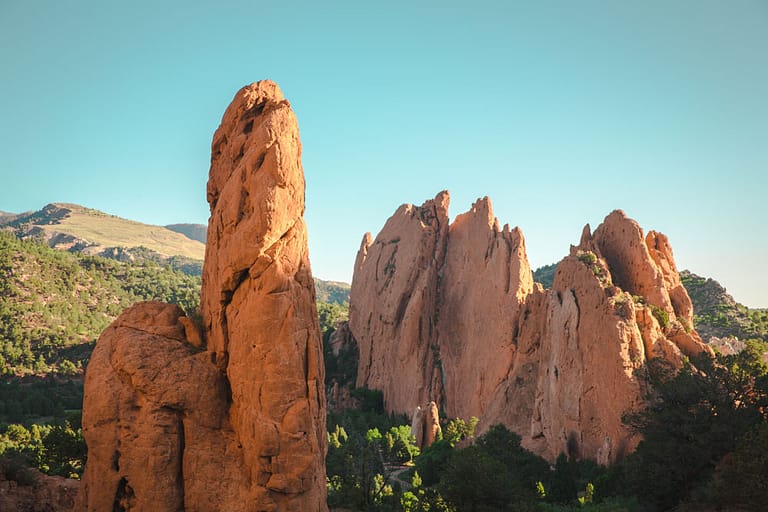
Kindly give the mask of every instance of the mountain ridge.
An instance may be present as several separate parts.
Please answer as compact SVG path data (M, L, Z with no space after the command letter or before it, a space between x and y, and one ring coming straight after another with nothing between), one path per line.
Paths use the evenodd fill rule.
M190 223L178 223L162 226L167 229L181 234L192 240L198 241L205 244L207 239L207 226L202 224Z
M204 244L185 235L162 226L155 226L123 218L77 204L61 202L49 204L38 210L0 218L0 229L13 232L19 239L33 239L44 242L52 248L93 256L97 255L120 261L151 261L180 270L191 275L200 275L205 251Z

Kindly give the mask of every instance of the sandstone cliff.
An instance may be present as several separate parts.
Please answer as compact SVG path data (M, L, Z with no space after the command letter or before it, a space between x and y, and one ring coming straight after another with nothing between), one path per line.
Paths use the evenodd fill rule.
M350 294L350 329L359 343L360 351L357 384L383 390L386 408L393 411L412 411L416 405L439 399L442 395L442 384L435 342L437 297L439 262L443 262L448 228L448 192L442 192L433 200L427 201L420 207L402 205L387 222L375 241L369 233L365 235L356 259L353 284Z
M692 305L677 273L669 242L664 235L652 231L645 237L639 225L619 211L612 212L594 233L586 226L581 241L558 266L551 291L534 284L527 258L524 238L519 228L500 227L488 199L484 197L447 227L448 194L444 192L420 208L401 206L374 241L367 234L357 258L350 299L350 330L360 349L358 384L383 390L387 410L407 414L417 405L433 400L450 416L480 417L479 432L500 421L521 435L525 446L552 460L562 453L606 463L621 459L638 442L620 421L623 413L641 407L648 388L646 362L658 356L678 367L684 356L707 350L692 327ZM439 223L425 222L421 212L432 208L440 203Z
M203 332L176 307L155 303L142 303L124 312L100 337L86 373L83 431L90 450L77 510L236 511L326 511L324 457L326 444L321 343L304 223L304 181L297 123L293 112L275 83L264 81L247 86L237 93L213 139L208 198L211 209L202 294Z

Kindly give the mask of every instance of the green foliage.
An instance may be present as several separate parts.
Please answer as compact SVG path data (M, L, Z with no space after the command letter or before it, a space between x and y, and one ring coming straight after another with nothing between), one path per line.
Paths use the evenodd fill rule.
M416 443L415 436L411 433L411 429L410 425L398 425L390 428L385 437L387 443L386 452L387 459L393 463L400 464L404 464L411 463L415 457L421 453Z
M667 329L669 327L670 323L668 312L654 305L650 305L651 311L654 317L655 317L659 324L663 329Z
M19 424L12 424L0 431L0 470L4 471L7 478L15 480L23 479L32 474L27 469L34 467L47 474L78 478L82 473L86 456L86 448L79 425L76 429L69 421L51 425L41 425L33 424L29 429Z
M341 386L353 387L356 380L359 355L357 343L349 343L338 347L335 355L329 342L332 335L341 323L348 319L349 311L349 306L347 302L338 303L332 302L318 302L317 307L322 335L324 360L326 371L326 385L330 386L337 382Z
M58 369L58 373L63 376L73 376L78 373L78 369L75 364L67 359L63 359L59 365Z
M578 260L587 265L590 266L594 265L597 261L597 256L591 251L578 251L576 256Z
M605 487L608 493L635 495L649 506L659 510L670 509L685 501L693 499L710 487L715 468L722 458L736 449L736 442L756 426L765 423L768 410L768 367L752 352L746 351L733 356L719 356L715 360L705 355L694 359L674 375L668 369L652 367L658 399L645 411L627 418L628 423L643 435L644 439L633 454L614 472L618 475Z
M350 394L354 398L358 400L360 410L364 412L383 413L384 409L383 400L383 393L379 390L375 390L364 387L360 387L352 390Z
M535 282L541 283L544 288L551 288L553 283L554 278L557 267L557 264L551 264L540 267L533 272L533 277Z
M758 338L768 342L768 309L751 309L735 301L717 281L701 277L684 269L680 274L680 278L690 297L694 307L694 326L705 339L714 336L721 338L736 337L742 340L752 338Z
M5 375L44 374L55 371L63 375L77 374L90 355L90 350L79 350L75 348L93 342L112 320L127 307L144 300L159 300L180 305L187 313L193 313L199 306L200 278L188 276L153 263L129 264L103 258L57 251L37 242L19 240L9 233L0 231L0 360Z
M475 428L480 420L476 417L471 417L469 423L460 418L451 419L446 427L443 434L444 438L452 447L464 439L470 439L474 437Z
M0 383L0 422L12 423L17 422L43 422L55 418L64 418L67 410L80 410L82 406L83 388L82 380L60 379L50 376L44 378L30 377L9 379Z
M329 445L326 461L328 501L330 507L342 507L354 510L370 510L381 511L398 509L400 498L392 473L406 453L418 453L407 425L402 424L407 420L402 417L392 417L385 414L381 402L381 393L361 388L369 398L367 410L353 409L329 413L327 425L335 425L328 433Z
M478 438L475 444L460 450L456 450L449 459L438 488L445 499L459 510L489 511L494 510L532 510L538 499L537 483L549 477L548 464L542 459L521 448L519 435L511 432L501 425L493 425L486 434Z
M448 440L444 439L435 442L431 445L425 448L419 457L415 461L416 470L420 475L425 486L432 486L438 483L441 476L445 473L445 469L454 451L453 446Z
M330 281L326 281L315 278L314 280L317 302L329 303L333 304L342 305L349 302L350 286L348 283Z
M735 507L743 507L748 510L762 510L768 502L768 423L762 423L745 434L739 442L734 452L723 460L720 478L717 483L720 505Z
M331 302L322 302L318 301L317 306L318 314L324 345L327 344L329 338L336 328L339 323L348 319L349 311L349 304L346 302L339 303Z
M49 474L73 478L78 478L83 473L86 457L86 448L81 429L73 429L68 421L61 425L53 425L43 439L43 451L41 459L41 469Z

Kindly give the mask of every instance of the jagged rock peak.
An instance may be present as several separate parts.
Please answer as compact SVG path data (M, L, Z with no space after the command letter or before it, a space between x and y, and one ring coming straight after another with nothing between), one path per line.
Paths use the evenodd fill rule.
M450 415L480 415L498 391L498 375L505 372L511 358L507 351L475 350L471 347L498 341L503 347L512 343L514 324L521 300L533 289L532 274L526 257L524 239L519 229L500 228L488 197L478 199L468 212L460 215L448 226L449 193L444 191L418 208L408 203L398 208L375 238L365 236L357 257L350 299L350 328L360 345L361 360L357 384L383 389L385 402L390 410L411 411L415 405L433 401L447 408ZM464 376L463 393L444 394L444 386L459 385L449 372L458 371ZM478 369L492 365L491 377Z
M640 225L621 210L613 210L591 236L582 235L582 243L572 250L572 255L581 252L593 252L608 272L610 281L622 290L642 299L650 307L649 312L655 315L667 337L686 355L695 355L703 351L710 352L693 329L693 310L691 301L680 279L668 238L660 232L650 231L645 235ZM680 363L679 357L675 357L675 365ZM653 350L651 356L658 351Z
M442 386L430 342L435 329L434 320L429 317L437 306L438 273L444 257L449 225L448 208L450 197L446 190L419 206L404 204L397 209L374 239L368 234L363 239L356 261L353 282L357 283L350 291L350 329L359 343L360 353L360 367L358 373L358 383L383 390L385 403L393 410L411 411L415 405L439 400L442 395ZM391 339L386 355L379 352L385 347L376 340Z
M649 385L645 368L649 358L660 357L678 366L687 355L705 350L692 326L690 302L679 278L667 237L651 230L646 236L641 227L621 210L613 211L594 232L586 224L580 241L558 265L550 291L534 285L521 229L500 228L488 198L480 199L452 222L446 234L414 219L419 209L406 204L397 210L376 238L364 238L352 282L349 327L359 344L361 357L357 384L383 390L387 410L404 414L431 399L450 417L479 417L478 432L500 422L522 435L524 445L553 461L563 451L573 458L589 458L604 464L618 461L635 447L639 438L622 423L623 414L643 406ZM425 412L419 409L414 422L416 431Z

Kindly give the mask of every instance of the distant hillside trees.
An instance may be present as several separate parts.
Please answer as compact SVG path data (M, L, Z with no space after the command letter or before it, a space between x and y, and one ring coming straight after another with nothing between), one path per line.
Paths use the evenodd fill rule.
M157 300L177 304L190 314L199 308L200 278L183 274L153 263L129 264L103 258L58 251L36 242L19 240L11 234L0 231L0 372L7 375L58 372L68 375L81 368L91 350L78 350L79 345L92 344L108 324L126 308L140 301Z

